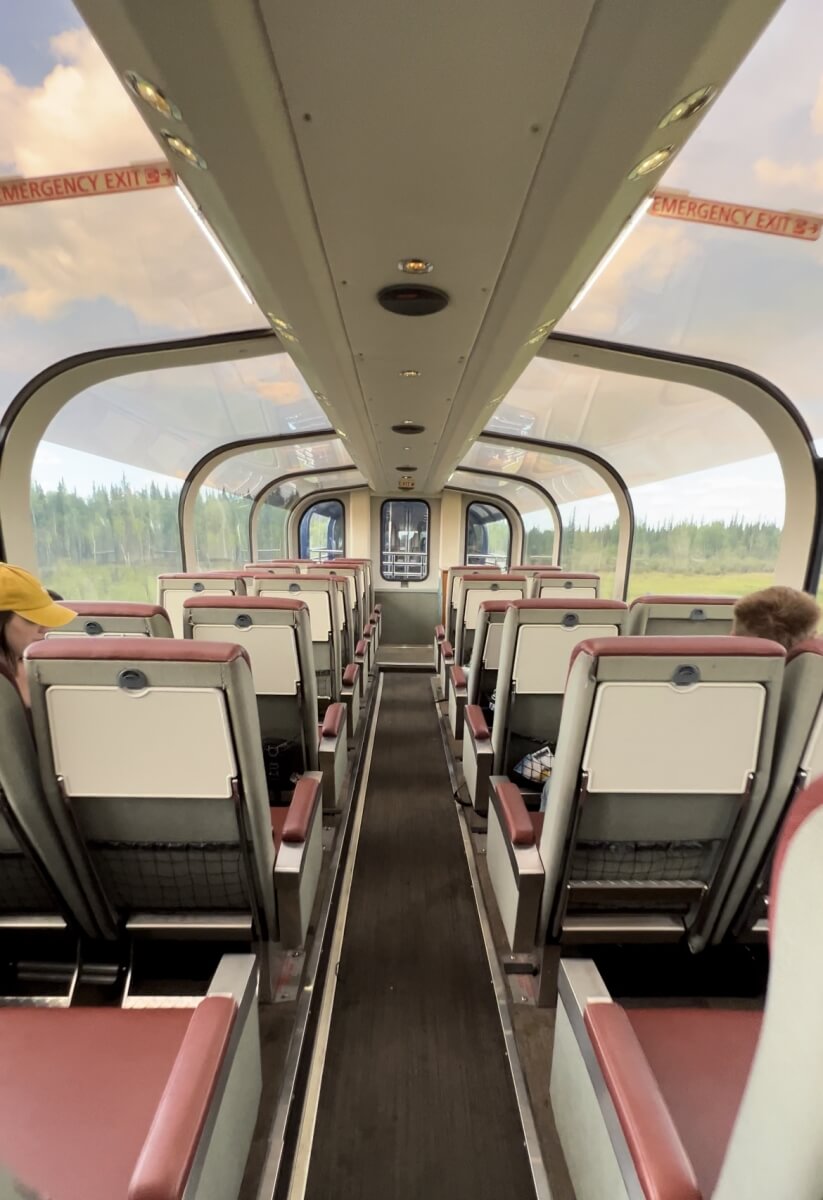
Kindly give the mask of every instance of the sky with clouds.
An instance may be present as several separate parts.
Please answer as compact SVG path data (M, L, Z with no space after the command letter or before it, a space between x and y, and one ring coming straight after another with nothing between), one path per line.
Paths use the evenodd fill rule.
M68 354L110 345L262 325L262 314L245 302L171 188L162 192L50 203L0 210L0 410L37 371ZM815 437L823 437L820 318L823 308L823 244L665 221L646 216L562 329L573 332L720 358L760 372L782 388L800 408ZM631 484L638 514L655 522L675 517L782 519L783 488L779 470L754 422L721 400L623 378L576 379L572 369L542 361L533 365L499 411L498 418L547 438L573 437L615 461ZM662 181L663 185L722 200L823 213L823 6L816 0L789 0ZM168 475L181 475L188 438L192 462L212 438L246 436L259 427L278 432L320 421L305 384L284 359L277 367L184 377L151 388L145 377L96 389L68 406L38 456L34 477L49 488L62 478L79 492L126 476L138 485L152 477L144 468L163 462ZM157 159L158 148L68 0L0 0L0 175L35 175ZM578 500L579 514L600 522L614 515L607 497ZM141 403L151 410L139 431ZM283 411L267 414L266 400ZM174 410L167 430L159 422Z

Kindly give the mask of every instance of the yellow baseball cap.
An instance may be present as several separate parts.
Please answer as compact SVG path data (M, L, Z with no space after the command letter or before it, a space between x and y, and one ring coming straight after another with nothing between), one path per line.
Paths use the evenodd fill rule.
M28 621L49 628L59 628L71 622L77 614L65 607L54 602L45 589L35 577L21 568L0 562L0 611L13 612Z

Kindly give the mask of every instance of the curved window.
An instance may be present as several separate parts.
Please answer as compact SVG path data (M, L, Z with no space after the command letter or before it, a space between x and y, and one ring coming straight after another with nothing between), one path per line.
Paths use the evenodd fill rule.
M388 500L383 503L381 513L381 575L386 581L419 582L428 578L429 556L428 540L430 515L428 503L416 500Z
M507 570L510 560L512 534L510 522L504 512L497 506L483 502L473 502L467 507L464 561L465 565L498 566Z
M299 557L324 561L341 557L345 554L345 512L342 502L336 498L312 504L301 516L299 526Z

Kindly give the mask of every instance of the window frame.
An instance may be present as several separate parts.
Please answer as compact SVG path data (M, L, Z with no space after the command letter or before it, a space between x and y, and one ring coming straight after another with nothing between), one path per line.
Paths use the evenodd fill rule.
M314 500L307 496L307 503L297 518L297 543L298 557L303 557L302 550L302 534L304 522L311 517L313 510L317 507L333 503L339 505L340 511L342 534L342 547L336 558L346 558L347 528L347 511L346 504L339 495L332 495ZM333 562L335 558L328 558L312 559L310 548L307 537L306 558L320 563Z
M467 563L468 555L469 516L471 509L475 506L484 506L488 509L494 509L505 521L508 528L508 541L505 570L509 571L511 563L514 537L514 532L510 515L498 504L493 501L476 498L468 500L464 512L463 564L464 565L475 565Z
M429 544L429 538L431 531L431 507L425 499L406 497L389 497L382 501L380 511L379 540L379 566L381 579L386 582L410 585L426 582L429 578L431 571L431 552ZM426 512L426 532L425 573L418 578L413 579L390 576L386 576L384 572L384 556L385 514L386 506L399 503L420 505Z

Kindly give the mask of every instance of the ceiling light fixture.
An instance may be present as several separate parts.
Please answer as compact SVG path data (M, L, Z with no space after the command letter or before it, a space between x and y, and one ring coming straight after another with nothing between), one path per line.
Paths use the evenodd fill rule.
M250 304L255 304L254 298L234 263L209 225L203 213L183 186L178 183L175 189L186 207L197 223L234 282L246 302Z
M346 440L348 436L340 429L336 427L335 432L341 439Z
M406 258L398 261L397 269L404 273L416 275L430 273L433 269L433 263L421 258Z
M136 96L144 103L167 119L181 120L181 113L177 106L155 85L135 72L127 71L124 77L129 87Z
M192 165L202 170L208 169L206 161L186 140L167 130L161 130L161 135L168 147L176 154Z
M391 426L391 430L396 433L410 435L422 434L425 430L425 427L410 420L407 420Z
M648 208L650 203L650 198L646 197L626 223L594 270L580 289L569 307L569 311L574 311L615 256L638 224Z
M291 326L288 322L272 313L270 312L266 314L272 326L280 332L285 333L292 333L293 331Z
M678 121L690 118L708 106L715 97L718 89L715 85L707 85L690 93L673 106L659 122L658 128L663 129Z
M675 150L674 144L656 149L641 160L628 175L629 182L645 177L661 168L672 156Z
M528 340L527 344L531 345L543 342L555 325L557 319L552 319L540 325L533 331Z
M415 378L421 376L421 371L414 369L404 369L399 372L400 376L404 378Z

